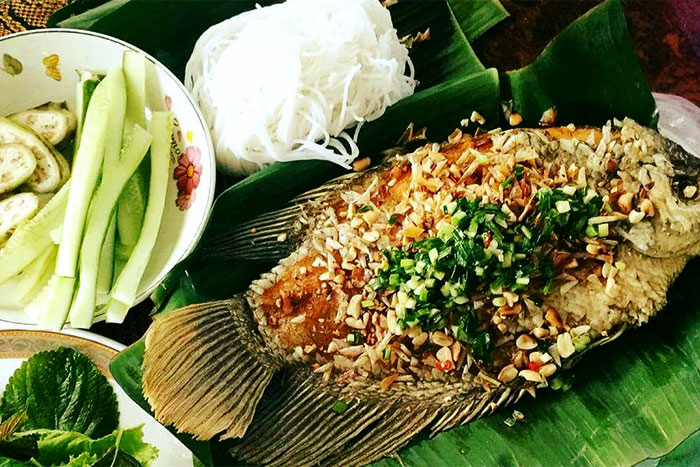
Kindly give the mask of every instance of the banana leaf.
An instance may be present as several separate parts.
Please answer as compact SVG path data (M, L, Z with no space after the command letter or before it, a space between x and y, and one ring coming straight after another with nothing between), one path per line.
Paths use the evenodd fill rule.
M68 28L87 29L120 38L148 52L182 78L185 66L197 39L210 26L243 12L254 8L256 4L266 6L279 2L275 0L256 1L242 0L188 0L166 1L138 0L111 0L92 9L85 9L91 5L101 4L104 0L79 0L73 5L69 5L53 14L49 21L51 25ZM413 45L412 56L422 88L426 89L453 77L462 76L484 69L469 45L468 39L476 38L489 28L505 18L507 14L498 0L450 0L450 5L446 1L404 0L389 8L400 37L411 36L430 28L432 39ZM143 24L149 27L133 27L134 24Z
M485 0L474 0L470 1L456 0L447 0L454 17L468 42L472 42L477 39L484 33L510 15L500 2Z
M134 45L151 54L178 76L184 78L184 68L197 39L210 26L236 15L254 8L256 4L266 6L277 2L273 0L182 0L164 1L142 0L112 0L92 10L86 10L80 14L57 21L49 19L59 27L85 29L102 33L121 39ZM59 18L66 15L60 10L53 15Z
M521 69L505 73L502 77L504 100L513 99L513 109L521 114L525 125L537 125L544 111L552 107L557 110L557 122L593 125L601 125L611 118L629 117L646 126L655 127L657 117L655 103L635 54L627 29L623 8L619 0L605 2L590 11L559 34L533 63Z

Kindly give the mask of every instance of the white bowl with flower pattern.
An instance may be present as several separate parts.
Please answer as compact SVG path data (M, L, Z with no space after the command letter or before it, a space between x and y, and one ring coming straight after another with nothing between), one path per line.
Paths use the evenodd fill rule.
M147 114L152 110L172 110L179 124L172 151L169 182L164 214L157 242L140 285L137 302L147 298L172 268L192 251L203 232L214 198L215 176L215 164L213 148L207 127L201 114L184 86L168 69L145 53L149 62L153 64L147 86ZM124 42L105 35L81 30L59 29L46 29L25 32L0 38L0 115L4 116L15 112L32 108L50 101L67 103L69 109L74 110L78 75L77 70L104 72L121 65L123 52L127 50L142 51ZM4 293L0 284L0 320L24 323L33 322L20 307L10 302L2 303L10 294Z

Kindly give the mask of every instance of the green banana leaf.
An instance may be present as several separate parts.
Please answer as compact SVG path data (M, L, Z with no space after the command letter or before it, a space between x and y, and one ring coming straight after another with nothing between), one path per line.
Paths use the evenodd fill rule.
M184 77L184 68L198 37L209 27L235 15L254 8L257 3L263 6L279 3L279 0L252 1L248 0L188 0L166 1L138 0L78 0L75 4L58 11L50 18L49 23L58 27L84 29L107 34L124 40L151 54L180 77ZM445 80L484 69L466 39L476 38L489 28L505 18L507 14L498 0L451 0L449 6L447 1L403 0L390 8L394 24L400 36L411 36L430 28L431 40L414 45L412 53L421 87L426 89ZM147 28L132 27L134 24L148 24ZM97 8L85 9L97 4Z
M557 109L557 122L593 125L601 125L611 118L629 117L647 126L655 127L657 117L655 103L640 66L633 51L633 46L627 31L625 16L620 1L608 1L590 11L559 34L533 63L521 69L504 73L502 79L504 86L503 94L507 99L512 97L514 110L521 114L525 125L537 125L544 111L552 107Z

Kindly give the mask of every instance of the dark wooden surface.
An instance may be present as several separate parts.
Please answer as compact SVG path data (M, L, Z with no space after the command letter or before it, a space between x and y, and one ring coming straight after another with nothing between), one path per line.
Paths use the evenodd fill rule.
M653 91L678 94L700 105L700 0L623 0L631 36L644 71ZM494 66L504 71L521 67L530 63L559 31L599 2L595 0L501 0L512 16L488 32L474 44L475 50L486 66ZM123 325L97 324L91 330L125 344L130 344L142 336L150 322L151 302L145 302L131 311ZM34 4L34 0L10 0L15 6L22 2Z

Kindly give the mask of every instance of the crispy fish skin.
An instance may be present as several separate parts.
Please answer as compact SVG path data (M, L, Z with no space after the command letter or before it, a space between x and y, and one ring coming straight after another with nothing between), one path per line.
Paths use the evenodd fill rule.
M218 435L236 439L233 451L239 458L258 465L361 465L391 453L421 431L439 432L489 414L548 384L548 378L577 361L587 350L610 341L630 327L642 325L666 304L666 291L690 258L699 253L698 161L653 131L627 120L600 129L563 127L538 130L514 130L471 138L457 135L444 145L427 145L410 154L392 158L377 168L342 179L299 199L282 213L264 217L258 235L277 238L277 244L261 242L254 248L237 239L230 245L244 245L266 257L278 250L280 256L294 249L276 268L253 283L244 298L188 307L157 318L147 334L143 371L144 391L159 420L205 440ZM508 207L514 217L527 217L533 188L564 187L577 184L596 192L606 203L600 216L588 219L592 225L608 224L610 235L558 243L544 254L554 262L557 274L552 291L537 305L528 291L504 306L480 305L482 324L495 337L496 345L487 360L475 358L469 344L456 339L449 329L425 333L420 329L398 329L392 319L391 291L371 295L366 282L383 266L367 264L360 275L342 273L344 263L350 263L342 235L360 234L367 263L381 263L380 248L408 249L414 240L432 236L445 215L440 211L446 195L474 196ZM401 219L398 227L377 227L387 215L400 211L418 191L418 207ZM372 297L378 312L356 311L353 296ZM503 188L514 163L526 166L524 179ZM422 227L409 225L410 214L435 203L421 214ZM384 339L391 350L389 360L376 355ZM359 346L347 336L357 331L365 341ZM359 214L355 208L372 202L374 209ZM450 174L439 178L442 169L454 171ZM489 300L472 295L473 303ZM238 234L246 238L247 225Z

